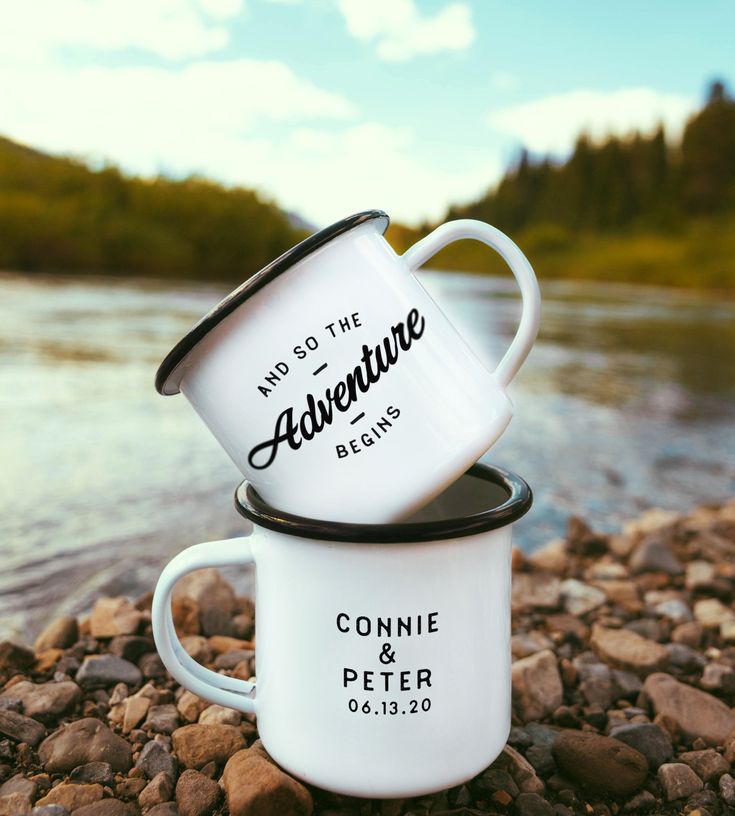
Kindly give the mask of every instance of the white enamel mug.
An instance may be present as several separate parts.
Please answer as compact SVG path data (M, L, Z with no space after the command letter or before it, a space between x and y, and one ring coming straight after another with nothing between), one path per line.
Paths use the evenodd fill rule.
M257 716L258 732L268 752L283 769L313 785L343 794L374 798L409 797L458 785L484 770L502 750L509 732L511 715L510 640L511 524L531 507L531 489L517 475L477 464L409 522L389 525L365 525L315 521L282 513L270 507L245 483L236 494L237 507L255 526L248 537L196 545L180 553L162 572L153 600L152 621L156 647L169 672L183 686L206 700ZM218 674L196 663L179 644L172 621L171 594L178 579L197 568L256 564L256 602L257 684Z
M234 291L203 319L170 352L159 368L155 384L162 394L183 393L247 479L267 502L291 513L340 521L380 523L400 519L427 503L479 459L504 431L513 413L506 389L533 345L539 326L540 298L533 270L515 243L488 224L464 219L444 224L399 257L383 237L389 218L378 210L349 217L296 246ZM415 270L448 243L465 238L478 239L499 252L513 271L521 289L523 308L517 334L495 371L488 371L415 277Z

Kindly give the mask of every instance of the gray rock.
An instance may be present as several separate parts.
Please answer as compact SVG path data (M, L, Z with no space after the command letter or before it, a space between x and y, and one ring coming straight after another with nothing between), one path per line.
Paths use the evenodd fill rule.
M136 763L136 767L143 771L147 779L153 779L158 773L163 772L167 773L172 779L176 779L178 763L176 759L164 745L155 740L151 740L144 746Z
M40 652L52 648L56 648L65 649L71 647L78 640L79 634L77 619L71 616L64 616L54 620L49 624L46 627L36 639L34 646L35 652Z
M101 761L95 761L80 765L73 769L69 775L70 781L92 784L95 783L105 786L112 787L114 783L114 778L111 765L107 762Z
M59 682L49 682L41 684L37 684L27 681L17 683L1 695L0 699L10 696L21 700L24 714L35 719L48 723L73 710L81 698L81 691L78 685L71 680Z
M509 772L503 769L491 767L486 770L474 780L473 785L477 790L492 793L501 790L509 794L514 799L518 796L520 792L518 787Z
M556 772L556 764L553 757L550 745L534 745L526 751L526 759L532 764L538 774L542 777L547 778Z
M560 604L561 582L557 577L544 573L517 573L513 575L512 588L512 606L514 611L541 609L554 609Z
M39 748L39 757L47 773L68 773L77 766L100 761L108 762L115 772L127 772L132 764L132 749L128 742L115 734L102 722L93 718L83 718L58 730L45 740Z
M735 779L728 773L720 777L719 786L720 795L727 805L731 807L735 807Z
M675 624L679 624L692 621L692 612L685 602L680 599L669 599L658 604L654 607L654 611L659 615L667 618Z
M174 704L152 705L148 711L146 720L141 727L145 731L152 731L170 735L179 727L180 723L178 710Z
M158 679L166 677L167 671L161 659L157 653L149 653L142 656L138 662L138 666L146 679Z
M520 753L507 744L493 764L492 768L500 768L508 771L521 792L534 793L543 793L545 787L543 782L538 776L533 767Z
M138 667L126 660L111 654L86 657L76 675L76 681L84 689L104 688L112 686L120 682L132 687L142 684L142 675Z
M636 698L642 689L643 685L639 677L633 673L613 668L612 673L616 697L632 700Z
M251 660L255 655L254 650L242 649L235 649L218 655L214 662L216 669L232 670L241 662L245 660Z
M0 709L0 733L12 739L17 742L24 742L34 747L43 739L46 733L44 726L35 720L13 711L5 710Z
M558 736L561 731L558 727L546 725L541 723L531 722L526 725L525 729L529 735L534 745L551 746Z
M669 734L653 723L638 722L616 727L610 732L610 736L623 742L643 755L646 759L650 770L655 772L659 766L673 757L673 747Z
M657 773L657 777L667 801L671 801L687 797L703 788L703 782L688 765L681 763L668 763L660 766Z
M670 643L665 646L669 654L669 665L680 669L685 672L689 673L699 671L706 665L706 660L703 655L686 645L675 643Z
M624 813L646 812L652 810L656 803L656 798L648 790L643 790L627 801L620 810Z
M581 663L575 660L575 666L578 672L579 680L579 688L589 705L598 705L604 709L609 708L613 700L614 690L612 673L609 667L603 663Z
M730 765L721 754L711 748L709 749L686 752L679 755L676 760L687 764L705 783L717 778L730 771Z
M518 796L515 802L516 813L520 816L554 816L554 812L550 803L536 793L523 793Z
M655 532L646 536L635 549L629 560L629 567L633 573L652 572L662 572L672 575L681 575L684 571L680 562L673 553L669 546L665 532Z
M555 648L552 640L542 633L536 630L525 633L520 633L512 636L511 641L511 651L514 659L518 659L529 656L540 651Z
M18 713L23 713L23 702L17 697L10 696L11 690L13 689L10 689L2 695L0 695L0 709L11 711Z
M69 812L63 805L57 804L50 804L34 807L31 811L31 816L69 816Z
M118 635L109 642L108 648L108 652L136 664L140 657L146 653L155 652L155 643L151 638L134 635Z
M576 579L570 578L563 581L560 586L564 609L569 613L575 615L584 615L605 603L607 599L605 592L598 588L582 582Z

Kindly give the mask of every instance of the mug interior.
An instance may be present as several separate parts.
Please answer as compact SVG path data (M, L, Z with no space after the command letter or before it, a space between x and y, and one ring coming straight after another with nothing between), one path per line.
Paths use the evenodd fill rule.
M520 476L500 468L477 463L425 507L404 521L385 524L368 524L340 522L303 517L278 510L263 500L252 485L244 480L235 492L235 505L238 512L256 525L283 533L309 539L356 543L400 543L448 539L477 534L509 525L524 515L532 505L532 493L530 487Z

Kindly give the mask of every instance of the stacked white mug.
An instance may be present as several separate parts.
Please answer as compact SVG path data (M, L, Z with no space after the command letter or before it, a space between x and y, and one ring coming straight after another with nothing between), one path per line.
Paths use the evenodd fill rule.
M451 787L481 772L502 750L510 725L510 526L531 507L531 490L519 476L475 462L503 434L513 410L505 390L534 344L540 320L540 293L530 264L510 238L484 222L464 220L445 223L399 257L383 237L389 218L379 210L353 215L303 241L256 274L216 306L172 349L159 368L155 385L162 394L184 394L246 478L235 495L236 509L254 525L247 538L200 544L183 551L164 569L153 600L153 630L158 650L169 672L184 686L207 700L257 715L260 738L275 761L298 778L335 792L368 797L407 797ZM516 336L494 372L484 366L417 280L414 271L449 242L466 238L482 241L503 256L520 285L523 309ZM257 685L215 673L197 664L178 642L171 614L171 594L177 579L197 568L256 563Z

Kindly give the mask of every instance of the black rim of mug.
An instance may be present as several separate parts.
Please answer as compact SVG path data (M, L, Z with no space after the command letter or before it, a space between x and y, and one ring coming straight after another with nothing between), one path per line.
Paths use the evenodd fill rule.
M170 351L159 366L155 379L155 387L160 394L169 395L179 393L178 383L172 385L168 380L182 361L207 334L227 316L254 294L310 254L338 236L360 225L376 219L383 219L382 234L388 228L389 216L381 210L368 210L349 216L310 236L288 250L248 279L223 299L195 324L192 328Z
M497 467L477 463L468 469L464 475L482 479L504 489L509 496L502 504L472 515L429 522L397 522L385 524L346 523L312 519L277 510L264 501L251 484L244 480L235 491L235 505L238 512L256 525L286 534L311 539L355 543L400 543L423 542L468 536L507 526L519 519L530 509L533 497L529 485L518 475Z

